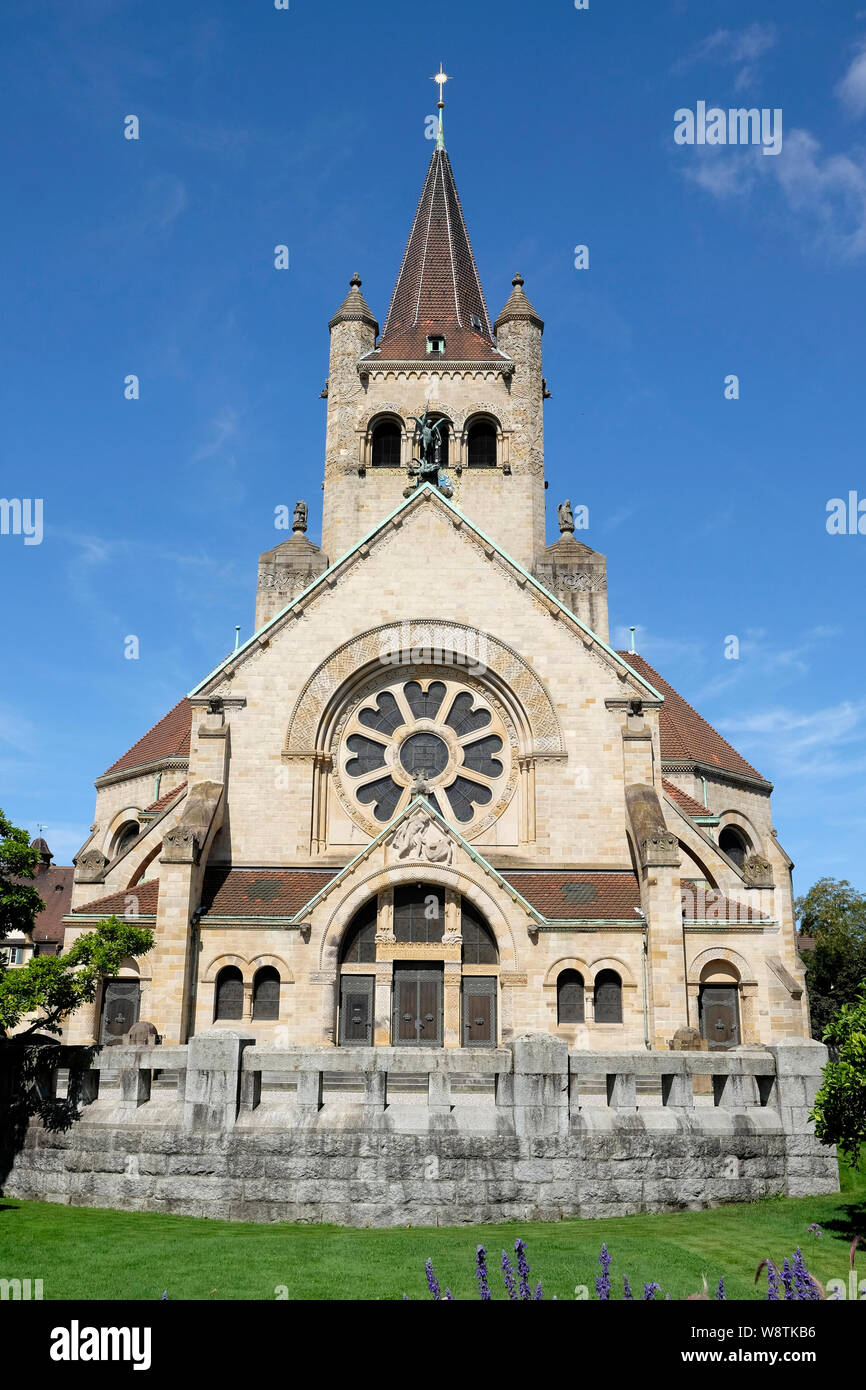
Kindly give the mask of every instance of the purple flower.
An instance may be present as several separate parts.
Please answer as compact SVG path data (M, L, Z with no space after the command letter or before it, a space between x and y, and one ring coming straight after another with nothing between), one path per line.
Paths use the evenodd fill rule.
M727 1296L726 1294L724 1277L721 1277L716 1292L716 1301L726 1301Z
M486 1262L486 1253L484 1247L479 1245L476 1251L476 1265L475 1274L479 1287L479 1294L482 1301L490 1301L492 1296L489 1289L487 1265Z
M785 1301L790 1301L796 1299L796 1294L794 1289L793 1272L786 1256L783 1262L782 1272L781 1276L785 1291Z
M796 1248L793 1264L793 1269L796 1297L802 1300L811 1301L817 1299L817 1291L803 1259L801 1248Z
M505 1284L509 1300L514 1301L518 1299L513 1268L506 1252L502 1250L501 1266L504 1277Z
M435 1275L432 1260L428 1258L425 1264L425 1271L427 1279L428 1288L432 1297L436 1300L441 1300L441 1293L440 1286Z
M160 1301L167 1301L168 1297L167 1290L164 1290L161 1296Z
M624 1300L633 1301L633 1292L627 1276L624 1276Z
M807 1233L817 1237L823 1236L823 1232L822 1229L818 1223L811 1223L807 1229Z
M655 1282L651 1282L644 1285L643 1299L647 1301L654 1301L656 1293L661 1291L661 1286Z
M601 1300L609 1300L611 1287L609 1273L611 1258L603 1242L599 1258L599 1263L602 1269L602 1274L596 1277L596 1289L597 1297Z
M768 1291L767 1294L767 1301L779 1301L779 1286L778 1272L772 1262L768 1258L767 1263Z
M446 1301L454 1301L453 1296L450 1290L450 1288L446 1287L444 1296Z
M544 1297L543 1292L542 1283L540 1280L536 1286L534 1297L534 1301L542 1301Z
M529 1281L529 1269L525 1242L518 1238L515 1242L515 1250L517 1258L517 1264L520 1298L525 1301L532 1301L532 1296Z

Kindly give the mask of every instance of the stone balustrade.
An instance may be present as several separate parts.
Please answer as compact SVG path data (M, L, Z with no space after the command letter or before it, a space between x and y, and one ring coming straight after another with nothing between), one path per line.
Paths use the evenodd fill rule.
M497 1121L519 1135L565 1133L573 1121L592 1116L599 1127L599 1107L614 1116L665 1110L681 1115L696 1111L695 1078L706 1078L711 1086L702 1106L746 1114L764 1111L777 1127L802 1123L815 1095L826 1053L821 1045L803 1041L721 1052L569 1052L564 1041L550 1034L529 1034L500 1049L330 1047L264 1048L239 1034L222 1030L195 1036L187 1045L97 1048L80 1071L79 1096L85 1105L99 1098L99 1076L113 1079L120 1097L104 1092L102 1102L147 1122L154 1074L177 1073L176 1103L186 1130L230 1130L261 1108L263 1075L294 1081L295 1100L272 1107L281 1122L329 1122L329 1111L350 1107L345 1095L325 1096L325 1078L338 1078L360 1093L358 1122L369 1125L387 1113L393 1126L403 1122L414 1130L423 1119L416 1104L413 1115L400 1114L402 1096L391 1097L389 1085L404 1077L426 1077L427 1117L450 1118L456 1127L469 1121L472 1102L456 1105L451 1086L468 1077L489 1079ZM78 1049L56 1048L56 1069L75 1067ZM597 1090L602 1081L601 1107L587 1091Z
M839 1190L835 1152L818 1143L808 1116L827 1055L822 1044L800 1040L727 1052L571 1052L558 1036L531 1033L500 1049L356 1048L264 1048L237 1032L216 1031L196 1036L185 1046L42 1049L35 1070L20 1067L24 1048L0 1047L0 1109L24 1076L45 1095L63 1094L56 1075L65 1071L81 1118L58 1129L37 1122L0 1126L0 1181L5 1195L83 1204L260 1221L295 1220L378 1226L611 1216Z

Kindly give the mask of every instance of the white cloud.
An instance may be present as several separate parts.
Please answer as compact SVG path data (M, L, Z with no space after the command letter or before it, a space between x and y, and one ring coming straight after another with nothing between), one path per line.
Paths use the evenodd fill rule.
M710 62L738 68L734 83L735 90L741 90L754 85L759 73L758 60L775 46L778 40L778 30L776 24L756 22L739 31L719 29L697 44L674 66L674 71L684 71L702 62Z
M836 94L851 114L857 117L866 113L866 41L863 41L845 74L835 89Z
M804 713L781 707L716 721L716 727L747 753L758 752L788 776L816 778L826 781L860 776L866 768L866 702L844 701L840 704Z
M866 156L862 153L825 154L819 141L807 130L795 129L785 133L781 153L771 159L763 158L760 146L731 146L697 150L682 174L719 200L751 194L769 178L775 182L789 210L795 212L809 229L813 239L825 252L842 260L854 260L866 254Z

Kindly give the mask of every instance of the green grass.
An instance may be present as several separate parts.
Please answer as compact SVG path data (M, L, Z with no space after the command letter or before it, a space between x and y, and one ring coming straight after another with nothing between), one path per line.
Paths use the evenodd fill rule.
M431 1256L442 1288L449 1284L456 1298L477 1298L473 1275L474 1251L479 1242L487 1248L494 1296L503 1297L499 1257L520 1235L527 1243L533 1280L542 1278L546 1298L573 1299L576 1283L593 1288L602 1241L611 1253L614 1297L621 1297L624 1273L639 1297L643 1283L655 1280L676 1300L698 1291L705 1273L712 1293L724 1274L729 1299L763 1297L764 1280L757 1294L753 1280L757 1262L767 1254L779 1262L800 1244L810 1270L821 1280L847 1277L849 1243L855 1234L866 1234L866 1164L858 1172L841 1169L841 1194L798 1199L778 1198L706 1211L552 1223L527 1222L489 1226L371 1230L292 1224L262 1225L74 1207L6 1198L0 1200L0 1277L43 1278L45 1299L158 1299L165 1288L172 1300L274 1299L276 1286L287 1286L289 1299L392 1299L428 1297L423 1264ZM809 1236L806 1228L815 1221L824 1229L823 1237ZM866 1276L866 1246L857 1260Z

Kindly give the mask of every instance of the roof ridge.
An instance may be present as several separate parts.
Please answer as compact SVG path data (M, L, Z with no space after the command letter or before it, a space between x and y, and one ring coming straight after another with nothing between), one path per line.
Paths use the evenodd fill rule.
M636 664L642 665L650 674L653 681L658 681L660 685L674 697L673 701L666 700L662 708L673 725L673 731L684 750L686 757L699 762L706 761L694 748L683 732L677 725L675 712L677 700L686 708L693 717L710 732L714 739L734 756L735 762L733 766L729 766L722 762L718 762L719 768L733 773L742 772L763 782L767 781L724 737L707 719L703 716L643 657L633 652L625 653L620 650L619 655L628 657Z
M127 770L139 765L144 765L161 757L174 756L185 756L181 752L182 745L189 740L191 722L191 710L189 710L189 719L180 737L171 739L172 746L167 750L142 758L140 763L125 764L125 760L142 744L186 705L188 709L188 699L185 695L146 731L117 759L111 764L101 776L106 777L114 772Z
M515 569L562 614L596 642L607 653L625 666L626 670L648 690L653 698L664 698L648 679L631 666L624 653L615 650L548 589L528 570L459 509L453 501L445 497L439 489L430 483L421 483L407 498L403 498L391 512L379 521L345 553L335 560L302 591L290 599L288 603L240 646L221 661L189 692L187 698L197 695L225 666L258 646L260 636L282 620L293 608L305 601L318 586L328 582L329 577L354 554L370 544L401 513L424 501L434 500L458 517L462 527L471 530L487 545L491 547Z

